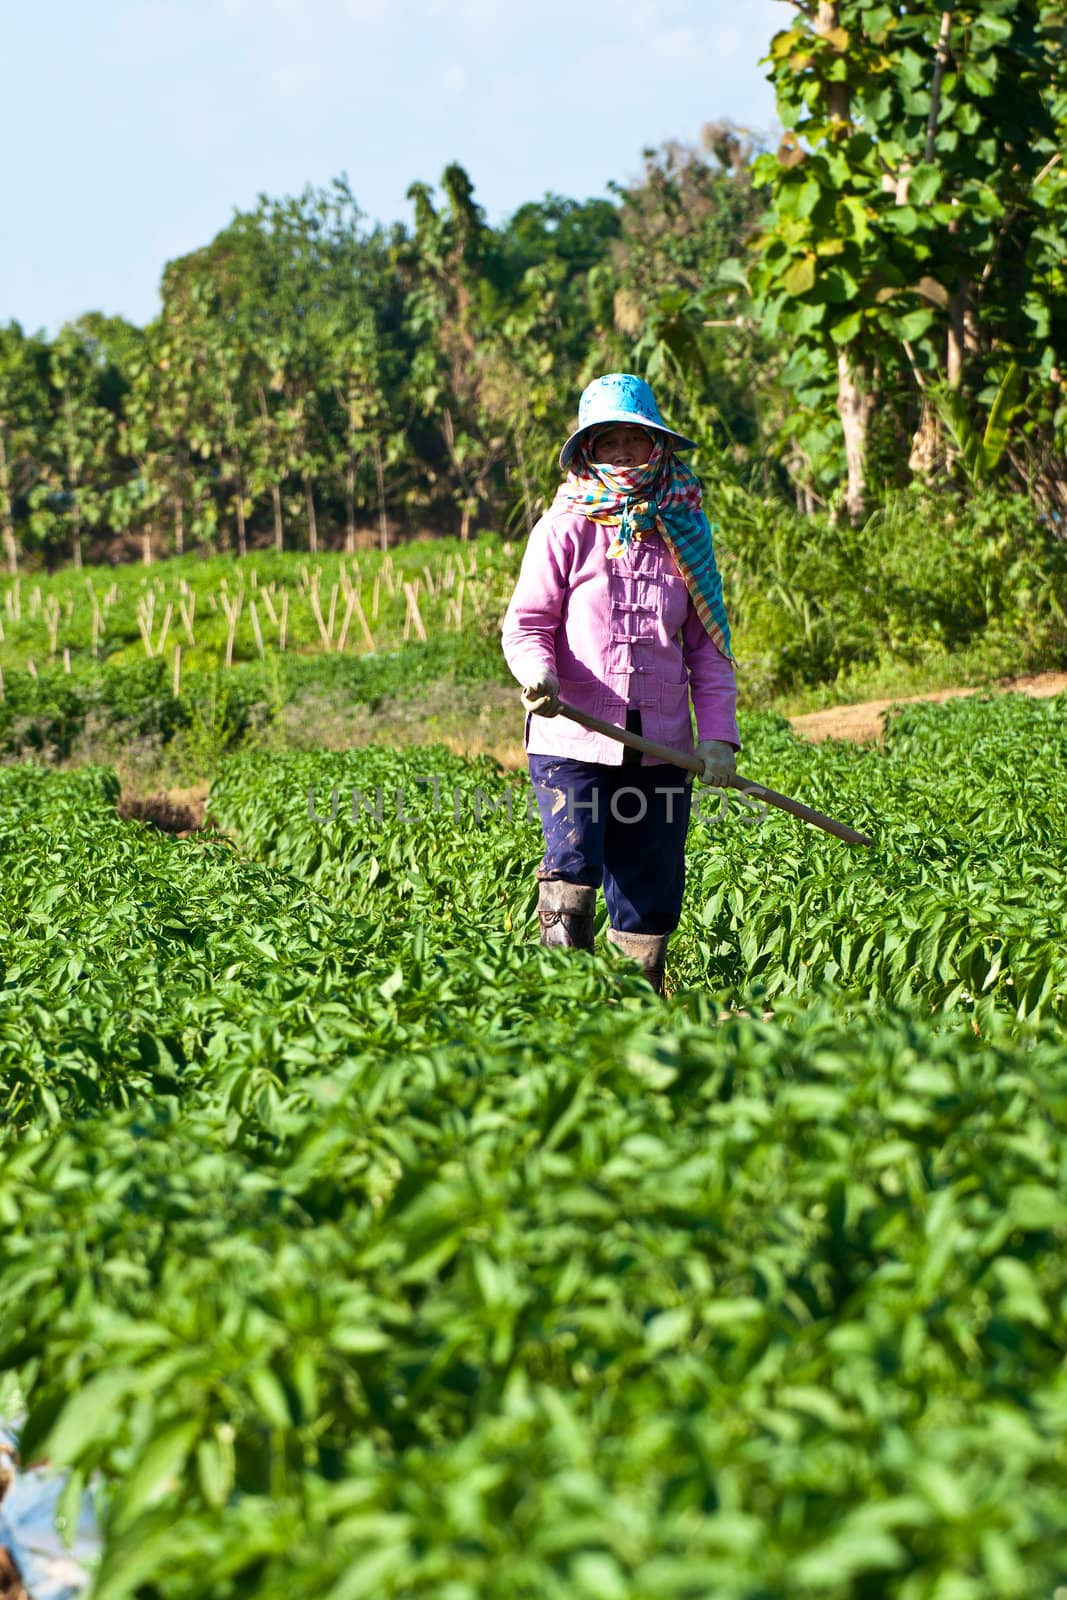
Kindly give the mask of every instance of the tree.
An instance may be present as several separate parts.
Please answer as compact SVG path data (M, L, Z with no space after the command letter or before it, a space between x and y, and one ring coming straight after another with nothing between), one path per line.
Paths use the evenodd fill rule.
M68 540L75 567L82 565L85 530L95 528L104 517L115 472L114 445L122 382L108 360L107 348L91 322L64 326L49 349L48 374L51 396L51 423L42 455L43 473L30 495L32 527L46 539L58 534Z
M778 153L756 159L756 180L770 190L771 208L757 246L756 301L767 335L793 341L789 381L836 398L847 463L846 511L856 521L867 504L870 425L877 409L898 409L917 427L924 387L933 379L966 391L973 406L1006 355L1004 338L1034 347L1033 286L1026 278L1027 238L1038 228L1041 204L1036 195L1054 152L1056 99L1062 90L1062 21L1038 0L979 0L946 8L929 0L873 5L864 0L793 0L799 18L771 42L770 62L786 136ZM1021 309L1030 326L1008 334Z
M19 543L16 531L16 518L20 503L27 504L29 494L42 475L45 440L51 421L48 383L49 365L48 347L44 339L25 335L17 322L0 329L0 533L7 570L13 575L19 568Z

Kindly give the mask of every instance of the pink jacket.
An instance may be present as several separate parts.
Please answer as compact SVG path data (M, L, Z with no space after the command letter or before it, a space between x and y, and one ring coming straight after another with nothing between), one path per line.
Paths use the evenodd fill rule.
M657 533L633 542L628 552L610 560L605 553L615 530L578 513L548 511L532 530L502 629L502 646L509 668L522 687L537 683L547 669L557 673L563 701L622 727L629 707L640 709L643 735L689 753L694 749L689 701L691 693L699 739L724 739L739 751L734 668L705 631L667 546ZM526 745L529 752L620 765L624 746L563 718L527 716Z

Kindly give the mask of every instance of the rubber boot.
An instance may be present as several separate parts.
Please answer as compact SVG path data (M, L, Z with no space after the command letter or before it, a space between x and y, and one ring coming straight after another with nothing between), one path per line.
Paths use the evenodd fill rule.
M541 946L574 948L592 951L594 947L594 930L593 923L596 894L595 888L559 880L540 880L538 911Z
M621 952L639 964L646 978L657 995L663 995L666 952L670 935L652 935L633 932L625 932L611 928L607 932L607 940Z

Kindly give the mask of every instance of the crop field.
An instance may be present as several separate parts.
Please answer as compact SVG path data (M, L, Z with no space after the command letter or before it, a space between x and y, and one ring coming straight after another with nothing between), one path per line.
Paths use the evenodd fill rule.
M266 551L242 561L190 557L147 567L66 569L50 577L15 577L4 582L0 604L0 661L37 675L42 667L60 662L68 673L80 662L165 661L180 683L183 668L253 660L274 652L317 650L340 653L388 649L400 643L458 632L484 612L488 597L496 593L500 577L517 571L518 553L511 544L485 540L475 549L453 540L410 544L394 552L343 556L332 552L305 558Z
M1053 1595L1067 1580L1067 1391L1062 1360L1067 1297L1066 706L1006 697L911 708L893 718L884 747L806 746L773 714L746 718L743 770L875 834L877 849L855 852L782 816L720 811L710 791L691 830L685 917L671 950L665 1003L603 945L590 957L536 946L533 873L540 846L520 776L440 749L238 753L219 764L209 806L224 831L177 840L115 814L118 784L108 769L0 768L0 1117L0 1414L24 1413L22 1455L69 1467L68 1511L91 1483L105 1534L93 1600L379 1600L769 1600L972 1600Z

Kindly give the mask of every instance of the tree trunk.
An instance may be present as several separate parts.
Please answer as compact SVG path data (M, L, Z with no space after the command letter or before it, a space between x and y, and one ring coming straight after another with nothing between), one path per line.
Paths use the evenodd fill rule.
M6 451L5 426L0 421L0 525L2 529L3 546L8 572L14 576L18 570L18 551L15 537L10 490L10 477Z
M237 533L237 552L239 556L243 556L247 553L246 524L243 500L243 473L238 462L235 479L236 487L234 502Z
M276 550L280 552L284 550L284 532L282 506L280 488L276 481L271 483L271 490L274 524L274 540Z
M175 554L179 556L184 555L184 508L182 499L180 495L174 498L174 528Z
M965 280L952 296L949 309L950 317L947 346L947 380L949 387L955 389L960 387L963 381L967 332L966 326L969 291L969 283Z
M945 10L942 15L940 32L936 55L924 149L924 162L928 164L934 161L937 128L940 112L942 81L946 67L949 63L950 57L948 48L951 31L952 15L951 11Z
M152 524L150 523L144 527L142 534L142 556L143 564L147 565L151 565L153 561L152 536L153 531Z
M276 550L280 552L284 550L284 532L280 488L276 481L272 481L271 485L274 525L274 541ZM259 406L264 429L265 441L269 449L269 436L271 432L271 421L262 383L257 388Z
M918 476L928 476L932 474L941 456L943 447L940 420L936 410L924 395L919 425L913 436L908 463L909 471Z
M844 432L848 477L845 503L850 522L854 525L863 519L866 508L866 462L868 430L875 399L866 389L863 364L853 360L846 345L838 351L838 406Z
M303 476L307 511L309 551L316 554L318 548L317 523L314 496L310 475L305 472Z
M379 515L380 548L383 552L389 549L389 529L385 495L384 472L380 440L376 434L373 437L373 451L376 475Z
M841 125L840 132L844 132L850 124L850 113L849 90L847 83L831 80L822 82L822 86L831 120ZM820 0L815 27L818 34L825 35L840 27L839 9L836 0Z
M78 496L79 484L78 475L73 465L73 454L74 432L73 411L69 388L64 389L64 407L67 425L67 431L65 444L66 462L66 487L72 498L73 563L77 569L82 567L82 558L81 511Z
M354 452L349 448L345 477L346 523L345 549L347 555L354 555L356 546L355 537L355 518L354 511L356 466Z

